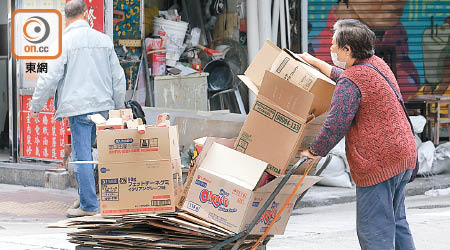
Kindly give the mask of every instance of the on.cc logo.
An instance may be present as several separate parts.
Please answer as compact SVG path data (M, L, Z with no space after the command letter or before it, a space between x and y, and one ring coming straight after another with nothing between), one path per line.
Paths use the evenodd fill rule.
M43 18L38 16L34 16L29 18L28 18L23 26L23 34L25 39L31 43L36 44L42 43L43 42L49 37L50 31L50 26L48 22Z

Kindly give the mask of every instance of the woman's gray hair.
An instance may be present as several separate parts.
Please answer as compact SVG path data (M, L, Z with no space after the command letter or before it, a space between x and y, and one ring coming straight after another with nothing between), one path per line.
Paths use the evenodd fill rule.
M374 33L369 27L358 20L354 19L343 19L336 22L333 27L334 33L334 38L336 43L339 48L344 48L347 44L351 49L352 53L352 57L359 60L363 60L369 58L374 55L374 45L376 38Z
M65 4L65 17L69 19L79 16L79 15L83 14L83 12L87 10L87 7L86 3L82 0L72 0Z

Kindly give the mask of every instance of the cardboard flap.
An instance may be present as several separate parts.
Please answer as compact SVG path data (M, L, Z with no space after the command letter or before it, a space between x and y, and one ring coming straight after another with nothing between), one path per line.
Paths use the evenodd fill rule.
M262 161L229 148L220 144L214 142L210 149L208 151L199 168L206 170L225 179L229 178L230 180L237 179L241 184L243 186L251 190L255 187L268 164Z
M281 190L279 194L291 194L297 184L301 179L304 176L300 175L292 175ZM322 179L322 177L316 176L306 176L301 185L298 189L296 193L296 194L300 194L304 192L305 190L309 188ZM272 193L276 188L281 181L284 176L280 176L265 185L261 187L256 190L258 192L263 192Z
M315 79L315 82L309 90L314 96L314 99L309 113L312 114L313 112L315 116L319 116L325 112L329 110L331 102L335 87L335 82L333 81L317 69L305 61L296 54L286 49L282 50L289 56L295 60L302 63L301 64L307 71L309 75Z
M258 95L259 91L260 85L256 85L250 78L245 75L238 75L238 78L256 95Z
M303 89L296 86L288 81L283 79L268 71L266 71L263 80L259 95L263 96L272 101L285 110L302 118L306 120L308 116L310 109L314 99L314 95Z
M311 88L310 92L314 94L314 100L311 108L315 110L311 110L315 115L316 117L321 115L329 111L331 103L331 100L334 93L335 85L330 84L321 79L318 79L317 83Z
M234 148L234 145L236 140L234 139L230 139L214 137L206 137L206 139L204 143L201 151L198 157L197 162L197 166L201 165L203 160L206 156L208 152L208 150L212 147L213 143L217 143L225 146L232 149Z
M247 76L256 86L260 86L263 78L264 71L270 70L274 60L275 60L281 51L275 44L268 40L267 40L245 72L245 76Z
M309 69L308 71L318 78L322 79L332 85L335 85L335 82L333 81L319 70L310 64L305 61L300 57L298 55L287 49L283 49L283 51L290 55L292 58L304 64L304 67Z
M180 157L179 146L179 140L178 127L176 126L170 126L169 129L169 138L168 138L170 145L170 151L171 159L176 159Z

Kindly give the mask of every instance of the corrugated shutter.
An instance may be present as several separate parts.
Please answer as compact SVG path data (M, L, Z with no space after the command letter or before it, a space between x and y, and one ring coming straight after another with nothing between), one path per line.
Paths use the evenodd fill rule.
M376 54L383 57L393 70L400 85L402 93L405 99L417 94L450 95L450 0L441 1L427 0L372 1L362 0L337 1L333 0L309 0L308 14L309 28L309 49L310 53L331 63L329 48L331 44L332 26L340 18L357 18L370 26L377 36L376 49Z

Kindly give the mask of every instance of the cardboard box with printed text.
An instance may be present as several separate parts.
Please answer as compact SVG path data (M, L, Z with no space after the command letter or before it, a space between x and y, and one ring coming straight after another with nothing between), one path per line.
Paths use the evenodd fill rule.
M182 210L236 233L242 232L255 216L257 212L266 201L283 177L278 177L264 186L257 188L257 184L268 164L264 162L214 142L207 151L195 172L194 179L190 185ZM289 181L283 188L251 233L256 234L262 234L288 197L301 176L292 176ZM320 180L320 177L306 176L301 186L288 206L269 234L282 234L286 226L296 199L307 189Z
M288 81L297 86L303 88L314 95L313 103L315 116L317 116L329 110L335 86L335 82L307 63L300 58L294 53L286 49L282 50L270 41L266 41L266 42L256 56L243 75L238 75L242 82L246 85L257 95L258 93L263 81L265 71L269 71L281 78Z
M291 159L294 158L309 123L312 122L314 117L310 115L311 111L316 109L313 103L314 98L313 94L287 81L282 79L267 70L263 79L263 83L256 99L255 103L251 109L242 128L235 146L236 150L262 160L270 164L267 170L270 174L277 176L284 174L289 165Z
M252 106L235 145L236 150L262 160L270 164L267 170L271 175L279 176L285 173L300 149L306 145L302 140L314 138L320 130L321 126L316 125L324 121L315 120L323 116L329 108L334 90L335 83L324 75L298 58L292 52L285 50L283 51L270 42L266 43L244 74L238 77L257 95L256 100Z
M114 215L136 213L173 212L177 201L182 190L181 169L181 161L179 153L178 132L176 126L164 127L147 126L144 134L139 134L137 129L102 130L97 132L99 167L100 211L102 215Z
M198 167L200 163L204 158L206 154L206 153L212 145L214 143L218 143L225 146L229 148L234 148L234 145L236 140L234 139L221 138L213 137L207 137L203 145L200 147L201 149L197 158L196 158L192 167L189 171L185 181L183 189L181 193L177 202L177 208L181 209L183 206L186 199L189 189L194 178L195 172Z

